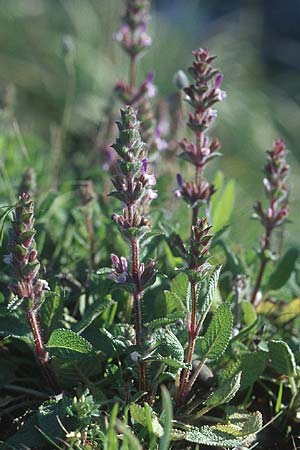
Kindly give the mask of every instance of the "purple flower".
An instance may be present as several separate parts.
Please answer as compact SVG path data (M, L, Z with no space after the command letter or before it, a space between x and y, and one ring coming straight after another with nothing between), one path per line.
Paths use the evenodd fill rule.
M121 256L121 264L123 271L123 272L127 272L128 268L128 263L125 257Z
M141 172L143 176L145 176L147 171L148 163L148 159L146 158L144 158L141 163Z
M119 257L115 254L111 254L111 259L114 266L116 270L119 268L119 264L120 262Z
M149 196L151 200L154 200L158 198L158 194L157 190L154 190L150 189L149 192Z
M160 127L156 127L154 135L154 144L157 149L157 150L162 151L167 149L168 147L168 142L161 138L161 132Z
M13 261L13 257L12 253L8 254L3 256L3 260L4 264L11 265Z
M216 89L216 95L218 100L220 101L224 101L227 97L227 93L225 91L218 89Z
M157 93L157 89L153 82L154 80L154 74L153 72L149 72L147 75L145 80L143 84L144 86L144 88L149 98L151 98L155 97Z
M214 87L215 89L219 89L220 88L223 81L223 74L221 73L219 73L219 76L218 74L215 80L215 84Z
M176 177L179 189L181 190L183 186L183 182L182 175L179 173L177 173Z

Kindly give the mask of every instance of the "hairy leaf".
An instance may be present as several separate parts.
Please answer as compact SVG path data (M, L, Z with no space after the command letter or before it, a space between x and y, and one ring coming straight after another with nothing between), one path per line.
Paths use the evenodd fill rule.
M263 373L268 363L269 353L261 350L247 353L242 356L241 363L242 376L241 381L241 389L244 389L254 384Z
M205 403L208 406L214 407L222 404L227 403L232 399L233 399L239 389L241 380L241 372L239 372L231 378L223 381L212 393L206 400Z
M160 328L154 331L153 335L153 339L157 348L157 351L161 356L174 359L180 363L184 362L184 350L180 342L173 332L169 329Z
M196 350L200 355L202 361L209 359L210 360L216 360L222 356L226 349L228 345L231 336L233 324L233 318L229 304L224 303L217 309L212 319L204 336L198 339L196 343Z
M90 326L93 321L108 307L115 303L112 299L110 295L107 295L102 301L98 302L98 301L93 304L86 310L83 318L78 322L77 322L73 328L73 332L74 331L80 334L89 326Z
M63 309L63 299L62 295L58 286L57 285L54 292L49 293L46 298L41 307L40 313L41 317L41 321L45 329L51 332L55 328L56 328L61 317Z
M161 327L175 323L177 320L183 317L183 315L175 314L174 313L173 317L163 317L156 319L153 320L147 324L147 326L150 330L154 330Z
M207 293L202 302L200 298L197 298L199 310L199 312L201 316L207 312L209 310L212 303L214 299L216 291L218 286L218 282L222 266L217 266L214 270L209 280L208 285ZM197 297L199 297L200 291L198 288L197 293Z
M273 340L268 343L270 352L271 362L273 367L279 375L295 376L296 372L296 364L294 355L292 351L288 345L283 341Z
M89 356L94 355L94 351L92 345L88 341L71 330L67 329L55 329L49 339L46 346L50 353L55 354L64 358L80 358Z
M199 428L195 427L190 427L186 433L185 438L187 441L205 445L221 447L227 447L231 448L250 444L255 438L256 433L259 431L262 425L262 415L258 412L250 414L236 414L229 416L226 424L220 424L213 426L209 426L205 425Z

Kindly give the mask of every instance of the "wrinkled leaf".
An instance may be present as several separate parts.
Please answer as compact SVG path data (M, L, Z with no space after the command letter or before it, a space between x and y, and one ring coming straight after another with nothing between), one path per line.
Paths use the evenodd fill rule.
M222 356L225 351L227 347L232 333L233 323L233 318L231 310L229 304L225 303L220 305L214 314L212 319L204 336L198 339L196 343L196 350L200 355L202 361L207 360L216 360Z
M294 376L296 373L296 364L294 355L292 351L288 345L283 341L273 340L268 343L270 353L271 361L273 367L279 375Z
M66 358L80 358L90 356L94 354L93 347L88 341L71 330L67 329L55 329L49 339L46 346L51 354L55 354L61 357Z

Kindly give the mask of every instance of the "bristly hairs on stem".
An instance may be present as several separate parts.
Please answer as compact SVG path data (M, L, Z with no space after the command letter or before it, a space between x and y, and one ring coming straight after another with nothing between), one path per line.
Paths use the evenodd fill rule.
M45 377L50 387L56 392L60 391L56 378L49 365L50 360L48 352L45 347L39 317L39 309L42 303L45 292L49 289L47 281L38 277L40 266L37 253L35 240L34 217L34 207L33 202L29 193L26 192L19 196L19 200L14 209L13 214L12 227L10 239L10 253L4 256L4 262L9 265L13 280L9 287L14 295L19 299L19 305L22 305L31 329L34 339L36 356L41 365Z
M127 284L133 292L134 306L134 324L136 336L136 343L142 353L143 335L142 301L145 288L154 281L156 261L150 259L145 263L140 261L140 251L143 244L142 239L145 233L149 232L151 226L148 214L151 201L157 197L157 192L152 189L156 182L155 176L148 173L149 164L148 159L148 148L141 138L140 131L140 123L137 119L137 113L133 108L128 106L121 113L121 121L117 123L119 131L119 137L113 147L120 158L117 162L116 172L112 180L115 190L110 194L120 200L123 206L123 214L113 214L112 219L117 225L124 238L129 243L130 255L129 263L124 256L111 255L114 271L110 274L110 278L121 284ZM139 362L139 389L146 393L148 389L146 363Z
M211 228L206 219L199 220L199 206L205 206L207 212L209 210L210 200L215 191L214 186L204 177L204 169L211 160L219 155L220 144L217 138L210 138L205 134L214 122L217 116L217 111L213 107L217 102L222 101L226 98L226 93L221 88L223 77L222 73L211 65L216 57L211 55L207 49L200 49L194 52L194 64L188 69L194 80L190 85L182 88L186 95L185 99L193 109L189 114L188 126L194 133L194 140L183 139L179 144L182 150L180 157L194 166L195 170L195 177L193 181L184 181L181 173L177 174L178 188L175 193L176 197L181 197L192 209L190 249L186 252L192 304L187 319L188 347L186 358L186 363L191 365L196 341L202 326L203 320L198 317L196 299L197 283L201 277L207 273L207 265L205 260L212 237L209 233ZM189 384L190 370L185 368L182 375L178 396L178 402L182 403L186 397ZM178 243L183 249L183 243Z
M271 244L271 240L274 229L280 226L287 221L288 213L288 192L287 180L289 173L289 166L286 161L287 151L285 141L278 139L274 141L272 150L267 151L267 162L264 169L265 177L263 181L266 196L268 200L268 205L264 211L261 202L257 202L254 206L255 213L253 217L259 220L264 228L264 233L261 239L259 252L260 264L250 301L254 304L258 303L257 295L260 289L266 267L268 263L272 258Z

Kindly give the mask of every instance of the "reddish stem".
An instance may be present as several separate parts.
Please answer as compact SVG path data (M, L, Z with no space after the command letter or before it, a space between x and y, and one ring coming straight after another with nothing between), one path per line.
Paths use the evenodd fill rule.
M141 290L139 278L139 243L137 239L132 239L131 244L131 251L132 273L132 277L134 281L135 285L134 298L134 310L135 322L136 344L139 348L142 344L142 329L143 325L142 312L142 303L143 291ZM146 392L148 391L147 370L145 362L139 362L139 389Z
M260 265L256 280L251 296L251 303L254 304L256 300L257 294L261 286L262 281L263 277L267 264L269 260L270 259L265 256L266 251L270 250L271 243L270 241L272 229L266 229L266 233L263 239L263 244L261 250L261 258Z
M135 89L136 83L136 55L131 55L130 57L129 76L129 85L131 93L133 93Z
M37 311L31 310L27 310L26 315L27 313L27 318L32 332L35 345L36 353L37 358L40 364L45 378L53 391L57 393L61 391L54 373L51 369L49 365L50 358L48 353L45 348L43 338L41 332L41 328L38 316Z

